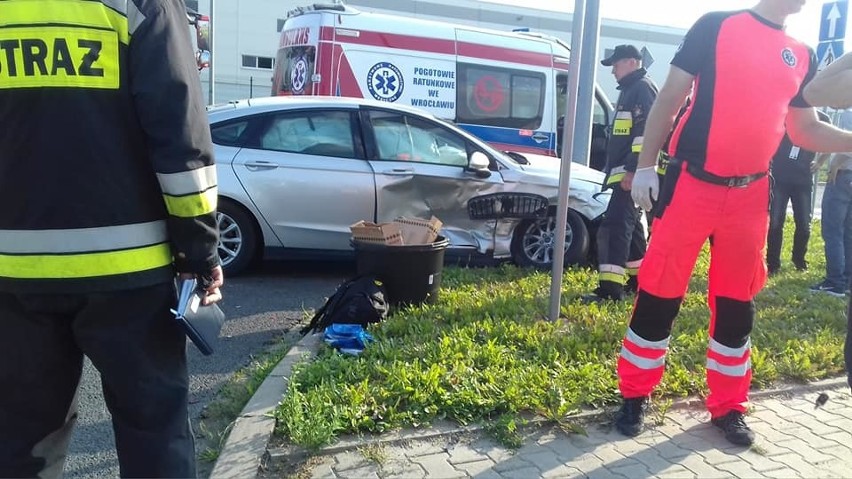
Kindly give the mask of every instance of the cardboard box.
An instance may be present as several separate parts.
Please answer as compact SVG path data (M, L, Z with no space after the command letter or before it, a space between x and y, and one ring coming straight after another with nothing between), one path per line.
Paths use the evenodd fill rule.
M394 222L377 224L369 222L363 220L349 226L352 234L352 239L357 242L392 245L404 245L401 229L399 224Z
M429 220L425 219L413 217L399 217L393 221L401 227L402 238L405 245L430 244L434 242L439 234L443 223L437 218L433 216Z

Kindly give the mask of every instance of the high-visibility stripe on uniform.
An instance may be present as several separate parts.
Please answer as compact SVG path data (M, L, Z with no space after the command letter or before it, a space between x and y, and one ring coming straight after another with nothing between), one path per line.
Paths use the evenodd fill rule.
M612 168L609 172L607 178L607 184L612 184L621 182L625 176L627 172L625 166L618 166Z
M147 223L89 228L37 230L0 230L0 254L20 255L35 254L60 254L122 250L162 243L167 241L167 230L165 221L160 220Z
M649 341L639 336L629 327L625 336L621 352L620 357L635 367L644 370L649 370L663 367L665 363L665 357L667 353L668 343L668 338L660 341Z
M722 344L712 338L709 342L707 356L707 369L718 372L726 376L738 377L742 377L746 375L750 368L750 349L751 343L749 338L742 347L733 348Z
M630 277L634 277L638 275L638 271L642 263L642 259L637 259L639 260L627 261L625 271L626 269L626 274Z
M218 195L218 187L213 187L205 191L200 193L181 196L163 195L167 210L171 215L183 218L190 218L210 213L216 211Z
M154 269L167 266L173 262L171 249L167 239L166 222L161 220L146 223L92 228L37 230L0 230L0 277L22 279L46 278L61 279L99 277Z
M631 147L631 151L634 153L640 153L642 149L643 141L643 136L639 136L634 138Z
M665 360L669 343L669 337L655 341L646 339L638 335L632 328L628 327L623 343L617 366L619 381L619 388L625 398L648 396L661 379L665 368Z
M628 111L619 111L616 115L613 125L612 135L621 136L629 135L632 128L633 122L632 113Z
M724 345L712 338L710 338L708 347L709 351L714 352L722 356L732 358L742 358L749 352L751 345L750 338L748 338L744 346L737 348L732 348Z
M748 358L745 363L736 365L724 365L713 359L707 358L706 369L709 370L715 371L726 376L733 377L745 377L750 371L750 361Z
M607 281L623 285L626 283L625 272L625 268L619 265L605 264L601 264L599 267L599 281Z
M188 171L175 173L157 173L157 177L164 194L175 196L182 196L206 191L213 187L217 187L217 177L215 165L208 166Z
M641 337L630 328L628 328L624 338L639 347L649 349L654 349L666 351L669 345L670 338L666 338L658 341L651 341Z
M625 346L623 346L620 354L622 358L626 360L638 368L648 370L655 369L664 366L665 362L665 355L655 359L644 358L633 353Z
M66 279L100 277L151 270L170 265L173 260L170 246L167 242L161 244L119 251L95 253L56 255L0 255L0 277L20 279Z

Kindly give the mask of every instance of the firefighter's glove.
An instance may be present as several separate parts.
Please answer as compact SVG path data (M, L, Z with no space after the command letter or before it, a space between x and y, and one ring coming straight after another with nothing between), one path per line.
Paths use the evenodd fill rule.
M641 208L646 211L651 211L653 206L653 202L657 201L659 189L659 180L655 165L650 167L638 168L635 172L633 180L631 195L634 202Z

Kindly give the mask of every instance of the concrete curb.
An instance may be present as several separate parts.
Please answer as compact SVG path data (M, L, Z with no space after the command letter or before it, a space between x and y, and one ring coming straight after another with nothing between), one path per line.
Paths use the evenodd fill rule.
M291 348L256 391L233 424L229 436L220 453L213 470L210 475L210 479L251 478L256 477L263 458L266 453L268 442L274 430L275 419L270 415L288 389L288 377L292 374L293 367L307 356L314 356L322 343L320 334L306 335Z

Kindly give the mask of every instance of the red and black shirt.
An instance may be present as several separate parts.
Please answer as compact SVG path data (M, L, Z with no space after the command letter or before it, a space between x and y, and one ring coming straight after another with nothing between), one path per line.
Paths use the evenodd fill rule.
M719 176L745 176L767 171L772 157L785 133L785 120L789 107L809 107L802 96L803 85L816 73L816 57L810 48L787 35L781 27L749 11L709 13L698 20L689 31L671 64L695 76L691 105L673 133L669 147L669 155L701 166L704 170Z

